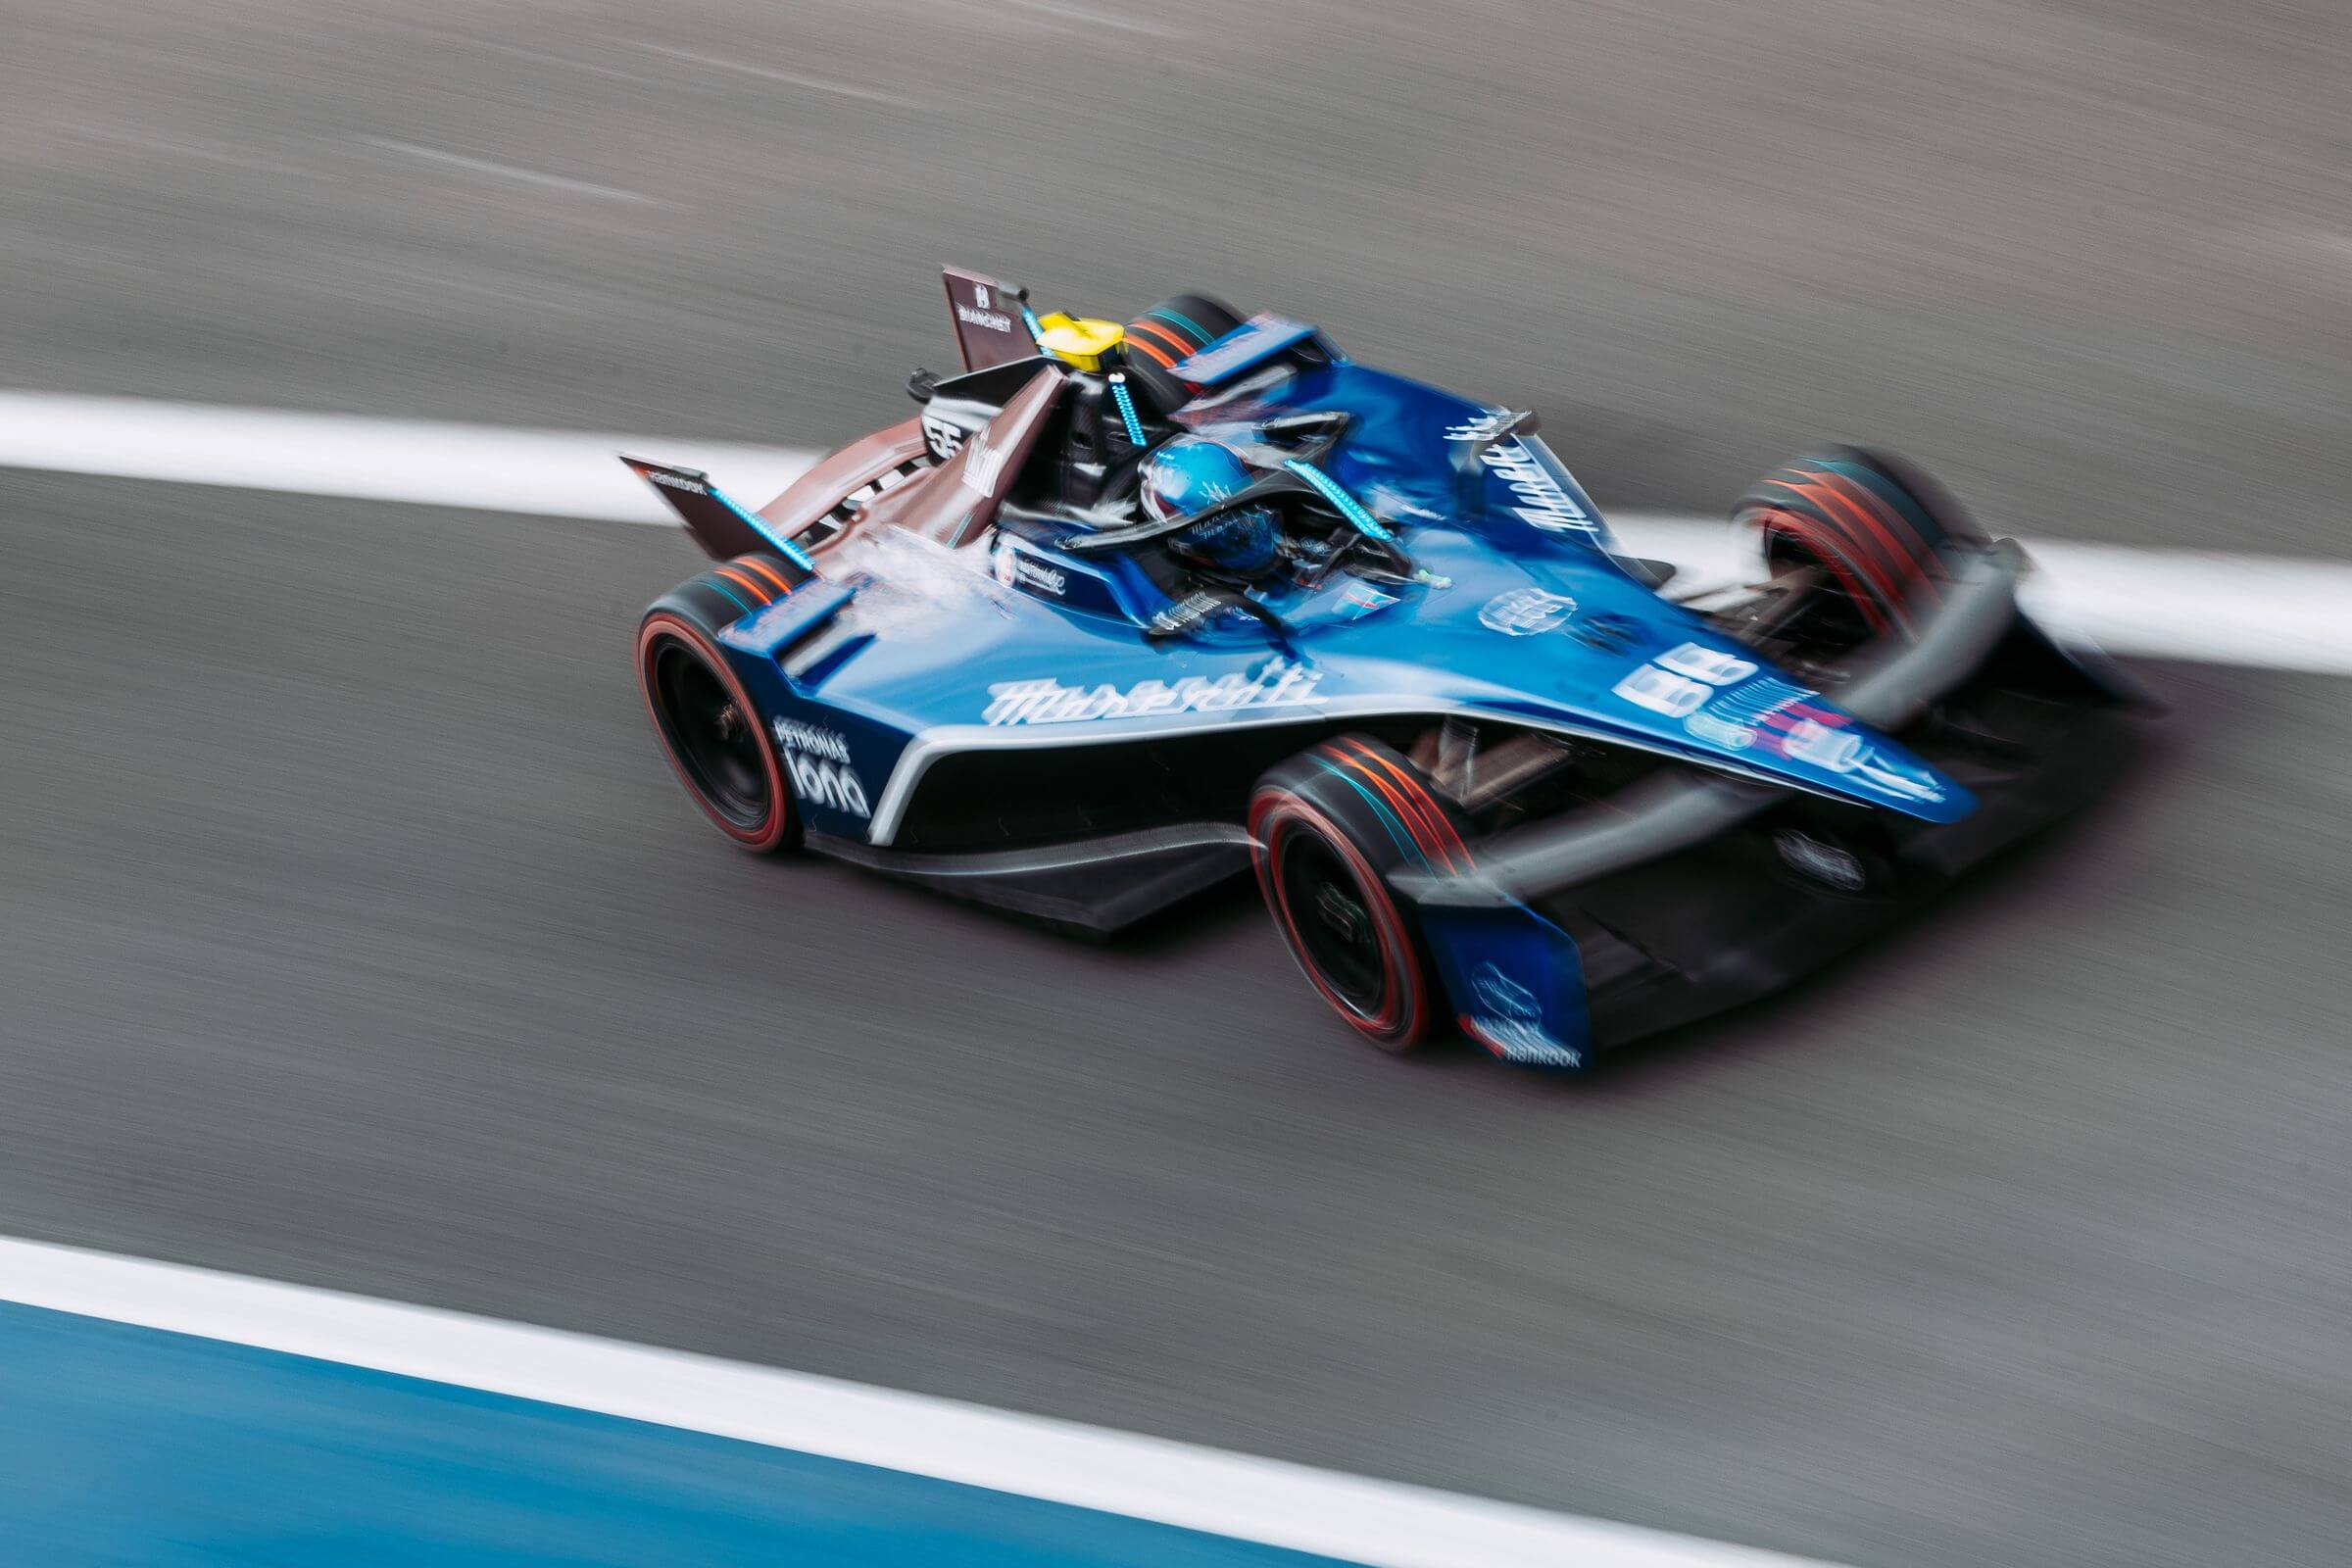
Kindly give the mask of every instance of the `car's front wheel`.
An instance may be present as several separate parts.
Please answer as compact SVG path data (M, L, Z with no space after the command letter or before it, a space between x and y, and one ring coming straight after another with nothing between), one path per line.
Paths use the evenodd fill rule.
M1300 970L1334 1010L1368 1041L1389 1052L1405 1053L1427 1042L1439 1023L1440 999L1412 911L1390 888L1385 875L1398 866L1467 866L1460 821L1409 760L1377 740L1344 735L1287 760L1267 772L1253 792L1250 814L1254 868L1267 907Z
M1759 538L1767 567L1776 577L1807 569L1821 572L1848 617L1847 641L1886 634L1909 640L1939 598L1952 552L1982 549L1986 539L1948 493L1909 463L1884 451L1835 446L1793 461L1759 479L1735 507L1734 521Z

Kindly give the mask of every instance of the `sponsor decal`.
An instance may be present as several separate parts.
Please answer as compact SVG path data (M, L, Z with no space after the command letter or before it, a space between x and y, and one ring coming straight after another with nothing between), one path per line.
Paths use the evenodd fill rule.
M1482 442L1494 440L1502 431L1504 426L1518 416L1513 412L1501 410L1494 410L1445 428L1445 438L1450 442Z
M846 738L837 731L806 724L786 717L776 717L770 724L779 745L788 750L805 752L815 757L845 763L852 760Z
M960 481L963 486L983 496L994 494L1007 458L1004 448L990 444L986 429L971 435Z
M1008 586L1026 584L1054 597L1062 597L1066 594L1067 580L1065 573L1010 541L999 545L995 563L995 573L999 581Z
M1181 637L1197 631L1225 607L1225 601L1210 591L1196 589L1160 610L1143 629L1153 637Z
M1758 666L1751 661L1690 643L1686 643L1655 657L1654 662L1667 669L1698 679L1714 686L1730 686L1755 674Z
M1686 720L1716 695L1718 689L1756 674L1755 662L1687 642L1639 666L1611 690L1620 698L1667 716Z
M1541 1020L1541 1007L1533 992L1510 978L1494 961L1481 962L1473 978L1473 993L1487 1013L1494 1016L1529 1021Z
M1729 750L1743 750L1753 745L1756 737L1755 732L1751 727L1714 716L1702 710L1689 714L1684 721L1687 732L1700 741Z
M989 286L985 284L974 284L974 304L981 310L985 311L991 308L991 292Z
M1819 841L1791 828L1776 835L1775 845L1783 861L1792 869L1812 879L1845 892L1861 892L1867 884L1867 877L1857 858L1843 849Z
M1529 586L1507 591L1489 600L1479 612L1481 624L1507 636L1533 635L1556 629L1573 617L1577 608L1576 600L1568 596Z
M1813 717L1798 718L1783 736L1782 749L1786 756L1839 773L1855 771L1867 748L1862 738L1848 730L1828 726Z
M1762 726L1785 727L1788 720L1779 716L1819 695L1814 691L1774 676L1765 676L1744 682L1716 696L1706 705L1705 713L1712 718L1753 729Z
M1820 694L1776 676L1760 675L1755 662L1688 642L1638 667L1611 689L1620 699L1682 721L1685 731L1697 741L1733 751L1755 748L1839 775L1852 775L1885 793L1924 802L1941 802L1947 792L1927 767L1886 757L1852 727L1849 717L1813 702Z
M921 430L927 445L937 460L943 462L955 456L964 443L965 433L960 427L942 416L926 412L920 417Z
M1685 730L1696 739L1735 751L1756 745L1760 735L1774 736L1788 725L1788 711L1817 695L1814 691L1773 676L1763 676L1721 692L1685 719Z
M1512 1061L1572 1068L1583 1066L1582 1053L1554 1039L1542 1027L1540 1004L1532 991L1510 978L1493 961L1482 962L1472 976L1473 1000L1479 1009L1472 1019L1477 1034L1494 1052Z
M1642 664L1619 681L1612 689L1614 695L1637 706L1676 718L1685 718L1696 711L1712 693L1713 689L1700 681L1672 673L1654 664Z
M1337 602L1337 609L1348 614L1350 619L1360 618L1398 602L1397 596L1388 593L1373 585L1359 580L1350 584L1340 596Z
M1887 757L1862 736L1848 729L1843 715L1818 710L1808 716L1796 716L1777 738L1777 746L1786 756L1838 774L1856 776L1884 793L1923 802L1942 802L1947 792L1927 767Z
M706 495L710 493L706 485L698 481L657 469L646 469L646 476L657 485L699 495Z
M862 818L871 815L866 794L853 766L846 737L836 731L782 717L771 719L771 729L783 756L795 797L810 805L823 807Z
M1012 329L1012 321L1008 316L984 309L978 309L958 303L956 307L956 317L959 321L979 326L989 330L1009 333Z
M1477 1030L1495 1054L1512 1062L1575 1069L1584 1066L1582 1053L1554 1039L1538 1024L1521 1020L1481 1016L1473 1020Z
M989 725L1048 724L1158 714L1224 711L1318 704L1327 700L1316 691L1322 671L1274 656L1252 670L1214 677L1187 676L1173 681L1146 680L1124 690L1106 684L1090 688L1067 686L1051 677L992 684L983 719Z
M1269 519L1267 512L1253 507L1243 511L1223 514L1196 525L1186 531L1185 538L1197 546L1216 545L1266 523ZM1214 502L1229 499L1233 491L1224 488L1213 496Z
M1597 523L1564 487L1541 455L1524 440L1515 438L1483 447L1477 456L1482 464L1503 479L1519 504L1511 509L1529 524L1545 531L1597 534Z

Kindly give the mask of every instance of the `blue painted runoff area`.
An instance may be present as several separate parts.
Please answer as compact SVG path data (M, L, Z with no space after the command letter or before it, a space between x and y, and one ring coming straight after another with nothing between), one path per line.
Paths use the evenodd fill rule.
M1330 1559L904 1473L308 1358L33 1307L0 1303L0 1562L12 1568L214 1568L612 1565L899 1568L1311 1568Z

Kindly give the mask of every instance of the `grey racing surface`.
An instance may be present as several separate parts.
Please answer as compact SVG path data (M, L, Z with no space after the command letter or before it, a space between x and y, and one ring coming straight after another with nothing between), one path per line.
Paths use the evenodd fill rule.
M1119 317L1187 290L1317 319L1358 357L1543 414L1554 441L1604 504L1713 511L1788 453L1832 438L1904 450L2019 532L2307 554L2339 553L2352 388L2352 20L2338 0L2265 0L2219 12L2204 0L1588 0L1566 5L1388 0L793 0L384 1L245 0L227 9L173 0L0 0L0 385L833 446L903 414L906 370L951 361L935 268L950 261L1032 286L1042 305Z
M1401 1063L1361 1049L1315 1002L1244 889L1112 948L1089 947L823 863L750 861L700 821L657 757L627 668L636 613L699 560L671 531L8 472L0 511L0 1230L720 1353L1886 1568L2352 1561L2352 1073L2341 931L2352 851L2352 706L2338 680L2174 665L2139 667L2174 708L2116 798L1828 977L1570 1084L1505 1070L1465 1050ZM1787 452L1829 436L1886 441L1929 463L2002 529L2340 556L2352 346L2347 24L2339 7L2047 4L1141 7L1109 0L683 6L45 6L0 0L0 384L825 445L904 414L903 372L950 357L932 267L960 260L1109 315L1190 288L1319 318L1361 356L1547 413L1546 428L1605 504L1715 506Z
M1252 899L1237 892L1120 946L1091 948L822 862L750 859L702 823L658 759L627 672L633 613L697 559L674 531L18 475L0 617L11 763L0 771L0 1222L10 1231L678 1346L1876 1565L2324 1562L2352 1554L2341 1463L2352 1430L2344 1214L2352 1201L2340 936L2352 716L2329 679L2146 669L2176 707L2165 740L2112 807L1986 877L1949 907L1819 983L1571 1083L1508 1070L1466 1049L1402 1063L1359 1047L1298 978Z

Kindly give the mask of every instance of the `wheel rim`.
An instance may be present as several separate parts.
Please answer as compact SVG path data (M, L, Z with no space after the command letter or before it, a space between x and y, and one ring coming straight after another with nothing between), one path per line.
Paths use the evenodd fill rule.
M724 819L749 832L767 821L773 800L754 713L748 713L701 655L679 641L665 638L653 652L651 684L664 738L697 791Z
M1278 871L1295 933L1305 955L1333 992L1350 1007L1368 1018L1380 1014L1389 983L1375 914L1357 878L1340 855L1316 834L1295 831L1286 835L1279 852Z

